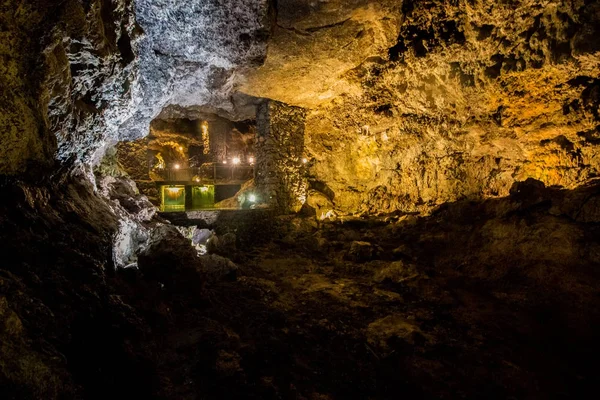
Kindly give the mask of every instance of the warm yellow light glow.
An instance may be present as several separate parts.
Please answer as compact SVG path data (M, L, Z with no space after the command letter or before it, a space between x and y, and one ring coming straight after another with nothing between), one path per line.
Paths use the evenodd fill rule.
M203 154L209 154L210 150L210 145L209 130L208 132L209 126L207 121L203 121L201 127L203 146Z
M177 170L180 169L180 165L178 164L174 164L173 168Z
M174 200L180 198L183 193L184 188L178 187L168 187L165 192L166 196L171 199Z
M223 164L227 164L227 160L223 160Z
M332 210L330 210L326 212L328 213L321 213L320 220L330 219L331 220L335 219L336 215L334 211Z
M240 164L240 158L236 157L234 157L232 161L234 165Z
M249 157L248 161L249 161L250 164L253 164L254 162L254 157Z
M179 146L179 150L182 151L183 151L183 147L181 146Z
M303 158L302 161L303 164L305 164L309 161L308 160L307 158Z
M196 182L200 182L200 178L198 177L196 177L195 180Z
M166 166L166 164L163 157L162 157L161 153L157 153L155 157L157 158L156 168L160 169L164 169Z

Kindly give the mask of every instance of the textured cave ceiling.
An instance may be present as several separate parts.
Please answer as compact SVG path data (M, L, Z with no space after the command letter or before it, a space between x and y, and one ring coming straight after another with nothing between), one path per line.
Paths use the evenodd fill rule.
M197 118L213 112L234 121L251 118L261 97L307 108L306 153L312 160L311 181L324 183L336 194L336 206L347 211L423 210L458 198L506 195L514 182L534 177L546 184L574 188L598 175L597 143L599 136L600 70L599 3L587 0L469 1L380 1L236 0L217 1L131 0L33 3L23 0L19 9L2 13L7 41L3 74L5 143L0 164L3 173L16 174L38 163L97 163L109 144L147 136L152 118Z
M584 398L597 390L600 320L600 2L593 0L7 0L0 3L0 238L4 256L0 265L0 399L208 398L301 399L394 398ZM274 177L268 184L293 197L285 209L213 210L208 214L159 215L144 189L158 190L148 168L148 147L168 144L178 156L189 158L184 147L201 144L197 138L181 143L182 133L197 128L199 118L230 133L234 121L255 117L257 137L277 137L267 162L256 153L256 169ZM268 185L258 179L244 185L249 194ZM189 119L184 127L159 120ZM200 245L211 254L199 256Z

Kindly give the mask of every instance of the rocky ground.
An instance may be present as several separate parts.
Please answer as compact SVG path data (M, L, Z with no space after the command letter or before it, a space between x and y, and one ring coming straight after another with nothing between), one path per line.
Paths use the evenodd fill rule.
M530 182L513 189L513 198L476 203L455 203L427 218L408 217L327 223L318 228L307 220L293 219L290 232L271 242L239 255L240 270L237 282L223 282L206 287L211 304L208 317L228 326L222 337L226 344L214 345L215 360L210 369L217 377L204 377L201 386L233 398L300 398L317 399L370 398L398 398L399 394L428 398L555 398L584 397L594 386L594 359L599 351L594 339L598 329L597 249L595 217L597 186L571 192L549 190ZM225 390L218 377L230 381ZM196 335L198 327L191 327L189 334ZM196 344L187 343L191 351Z
M194 399L207 398L388 399L404 395L430 398L585 398L595 386L595 360L599 353L596 338L600 319L597 263L600 259L598 236L600 186L591 185L572 192L545 188L537 181L515 185L510 198L449 204L428 217L396 214L378 218L316 222L313 217L281 217L265 226L265 236L258 221L251 235L238 230L237 242L221 240L215 255L198 258L189 243L173 226L154 220L147 247L138 253L137 267L114 270L109 260L112 233L118 229L112 211L88 193L89 188L62 181L63 201L55 201L42 190L4 182L6 196L22 199L16 209L4 204L1 223L4 259L0 274L0 385L4 398L139 398ZM232 238L222 226L217 233L220 238ZM88 213L87 220L72 217Z
M0 399L213 398L382 399L409 396L425 398L585 398L595 391L598 329L599 199L597 148L600 118L599 6L597 1L529 0L502 2L439 0L418 1L198 0L183 2L171 0L20 0L0 5L0 249ZM307 199L322 216L333 210L372 217L318 222L311 215L246 222L243 229L219 228L215 254L200 258L177 228L160 218L113 163L98 163L112 142L143 137L156 116L196 118L207 111L234 120L252 118L258 96L306 108L305 155L310 189L328 195Z

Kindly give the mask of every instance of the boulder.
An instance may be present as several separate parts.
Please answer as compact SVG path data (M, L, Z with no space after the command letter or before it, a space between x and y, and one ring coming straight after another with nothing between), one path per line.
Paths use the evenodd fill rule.
M198 272L202 267L196 251L191 245L190 241L183 236L174 226L161 224L152 230L147 246L138 254L138 266L145 279L155 280L165 285L167 289L189 288L200 289L202 285L202 279Z
M210 254L200 257L200 271L207 281L212 282L227 280L236 280L237 274L238 266L230 260L224 257L214 254Z
M413 264L408 264L401 261L395 261L390 263L376 272L374 278L374 282L379 282L390 281L394 283L401 283L414 280L419 277L419 273L416 268Z
M221 236L218 236L213 233L206 242L206 249L207 253L212 254L230 255L236 251L236 243L237 239L235 234L229 232Z
M119 222L118 230L113 239L113 244L112 253L114 266L117 268L123 268L137 261L137 254L140 248L144 246L148 239L148 230L140 226L140 224L136 221L128 218L122 218Z
M402 350L402 347L412 348L416 345L423 345L428 339L414 321L408 321L405 317L398 315L389 315L379 319L368 325L367 332L367 342L376 350L380 352L389 354L393 351Z
M202 244L200 245L205 245L210 238L215 235L214 231L205 228L201 229L197 228L193 231L192 238L192 244L195 245Z
M330 199L324 194L318 191L309 189L306 202L304 205L305 213L316 216L319 220L330 219L334 219L336 215L334 210L334 206Z
M219 238L217 235L213 235L207 240L206 245L206 249L207 253L212 254L214 254L218 252L219 244Z
M375 256L376 252L375 247L371 243L362 241L353 241L347 254L347 259L356 262L365 262L371 260Z
M236 252L236 243L237 239L235 233L228 232L220 237L218 252L221 254L230 254Z

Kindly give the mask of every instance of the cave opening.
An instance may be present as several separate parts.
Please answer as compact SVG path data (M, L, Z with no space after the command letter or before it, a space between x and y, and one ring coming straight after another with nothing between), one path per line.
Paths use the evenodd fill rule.
M308 168L304 137L306 111L302 108L267 99L261 99L253 109L253 117L235 121L213 113L193 111L193 117L162 113L150 123L149 133L146 137L131 141L123 141L116 144L117 160L124 170L135 182L140 192L163 212L186 212L204 210L227 210L266 208L273 208L282 212L299 211L306 202L308 190Z
M156 118L151 122L148 136L134 141L117 143L117 157L126 172L133 178L141 192L163 212L190 211L210 209L238 209L256 207L256 198L253 192L254 170L256 162L255 148L256 134L256 121L251 119L240 121L232 121L212 113L206 113L194 118Z

